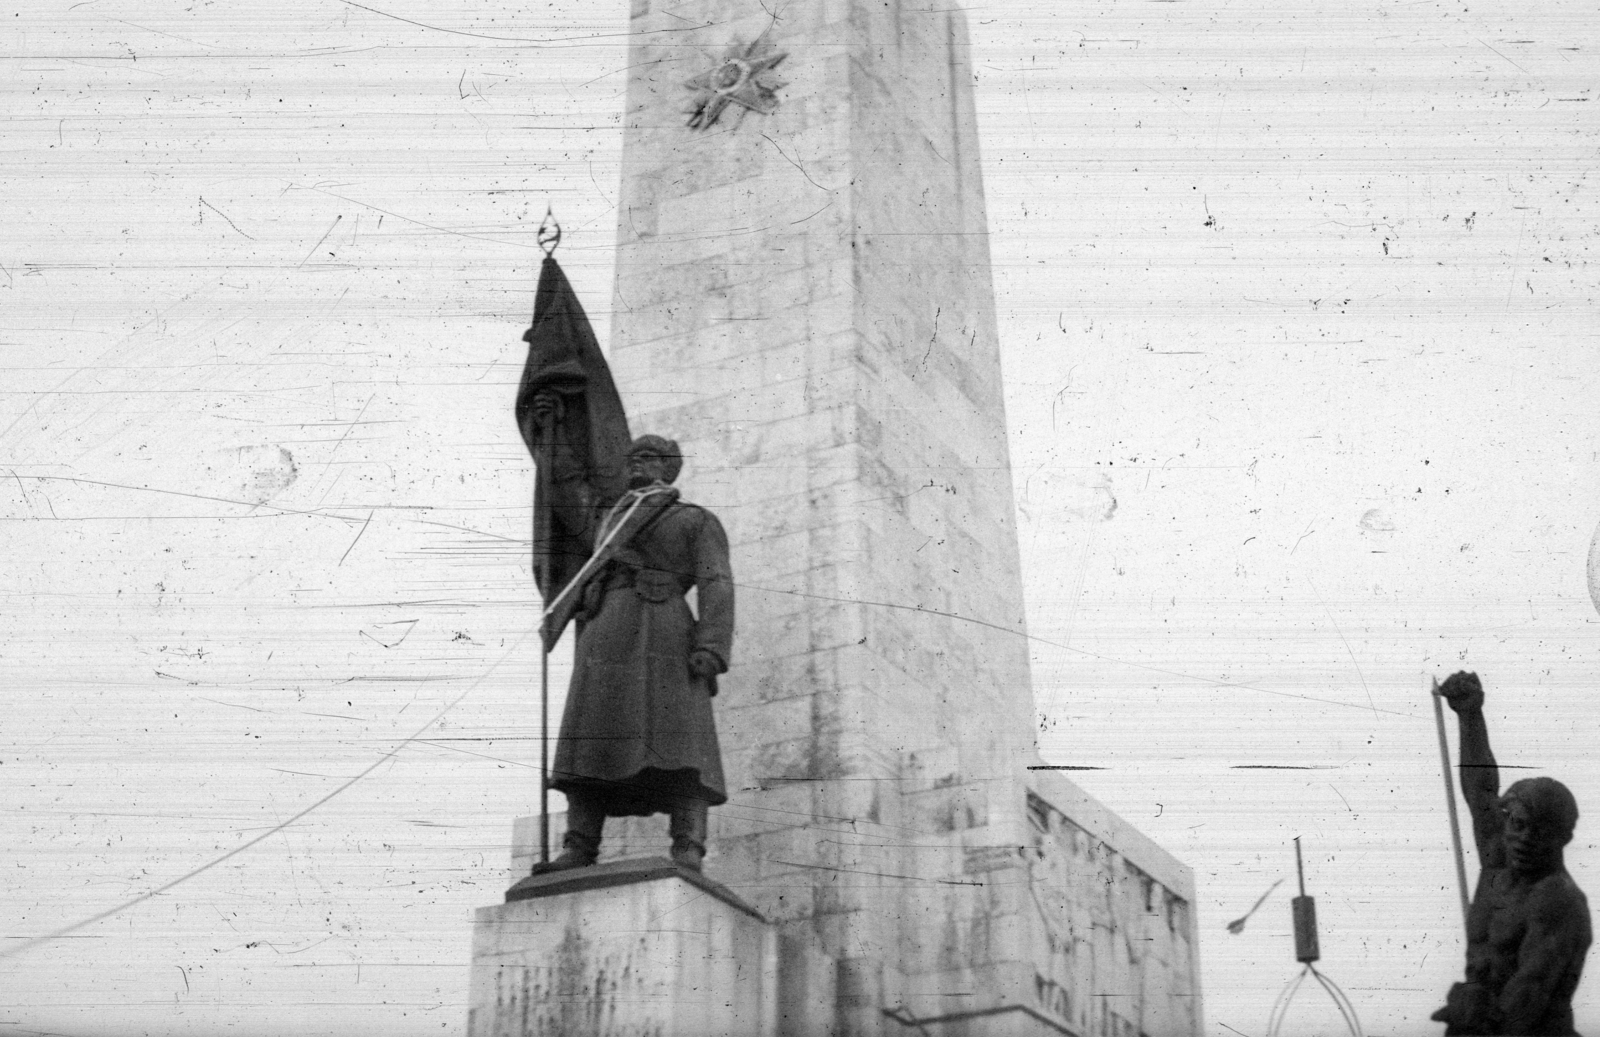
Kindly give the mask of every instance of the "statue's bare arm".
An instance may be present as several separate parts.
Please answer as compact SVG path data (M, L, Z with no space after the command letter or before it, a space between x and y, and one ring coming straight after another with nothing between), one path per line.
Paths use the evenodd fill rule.
M1484 695L1481 683L1476 674L1459 671L1440 684L1440 692L1458 716L1460 748L1459 771L1462 790L1472 819L1474 838L1481 866L1486 869L1503 867L1505 862L1499 799L1499 782L1497 764L1490 745L1483 709Z

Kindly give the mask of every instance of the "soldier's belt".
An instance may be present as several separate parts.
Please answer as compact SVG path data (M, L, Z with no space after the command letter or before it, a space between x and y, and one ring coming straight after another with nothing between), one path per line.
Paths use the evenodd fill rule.
M631 588L643 599L656 604L687 594L674 575L657 570L623 567L613 572L605 581L604 588L606 593L616 590Z

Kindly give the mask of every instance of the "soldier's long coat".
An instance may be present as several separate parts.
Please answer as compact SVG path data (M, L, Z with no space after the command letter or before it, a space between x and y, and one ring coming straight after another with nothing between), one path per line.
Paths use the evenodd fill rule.
M688 658L695 649L709 649L725 671L731 655L734 603L726 536L719 521L703 508L678 500L638 536L621 555L587 583L575 650L575 662L552 772L553 789L599 795L609 816L668 812L675 798L688 796L718 805L727 799L711 704L715 682L690 673ZM690 588L697 588L698 618L684 598Z

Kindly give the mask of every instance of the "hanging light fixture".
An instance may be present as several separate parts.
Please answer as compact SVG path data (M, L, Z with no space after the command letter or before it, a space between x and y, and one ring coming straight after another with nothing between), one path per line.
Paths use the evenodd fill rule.
M1304 967L1288 981L1276 1000L1269 1019L1267 1037L1278 1037L1289 1008L1307 977L1314 978L1332 1000L1353 1037L1364 1037L1354 1006L1334 982L1315 967L1320 955L1315 912L1315 898L1306 894L1299 836L1294 838L1300 895L1292 899L1292 913L1296 958Z

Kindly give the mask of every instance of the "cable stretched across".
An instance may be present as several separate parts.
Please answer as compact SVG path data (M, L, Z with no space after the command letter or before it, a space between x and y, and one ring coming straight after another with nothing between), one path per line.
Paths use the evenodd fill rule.
M531 635L525 633L483 673L465 689L411 734L371 764L287 819L240 845L155 888L98 913L48 933L24 941L17 946L0 951L0 960L14 957L130 909L212 869L290 827L365 778L385 763L395 759L403 749L415 742L494 673Z

